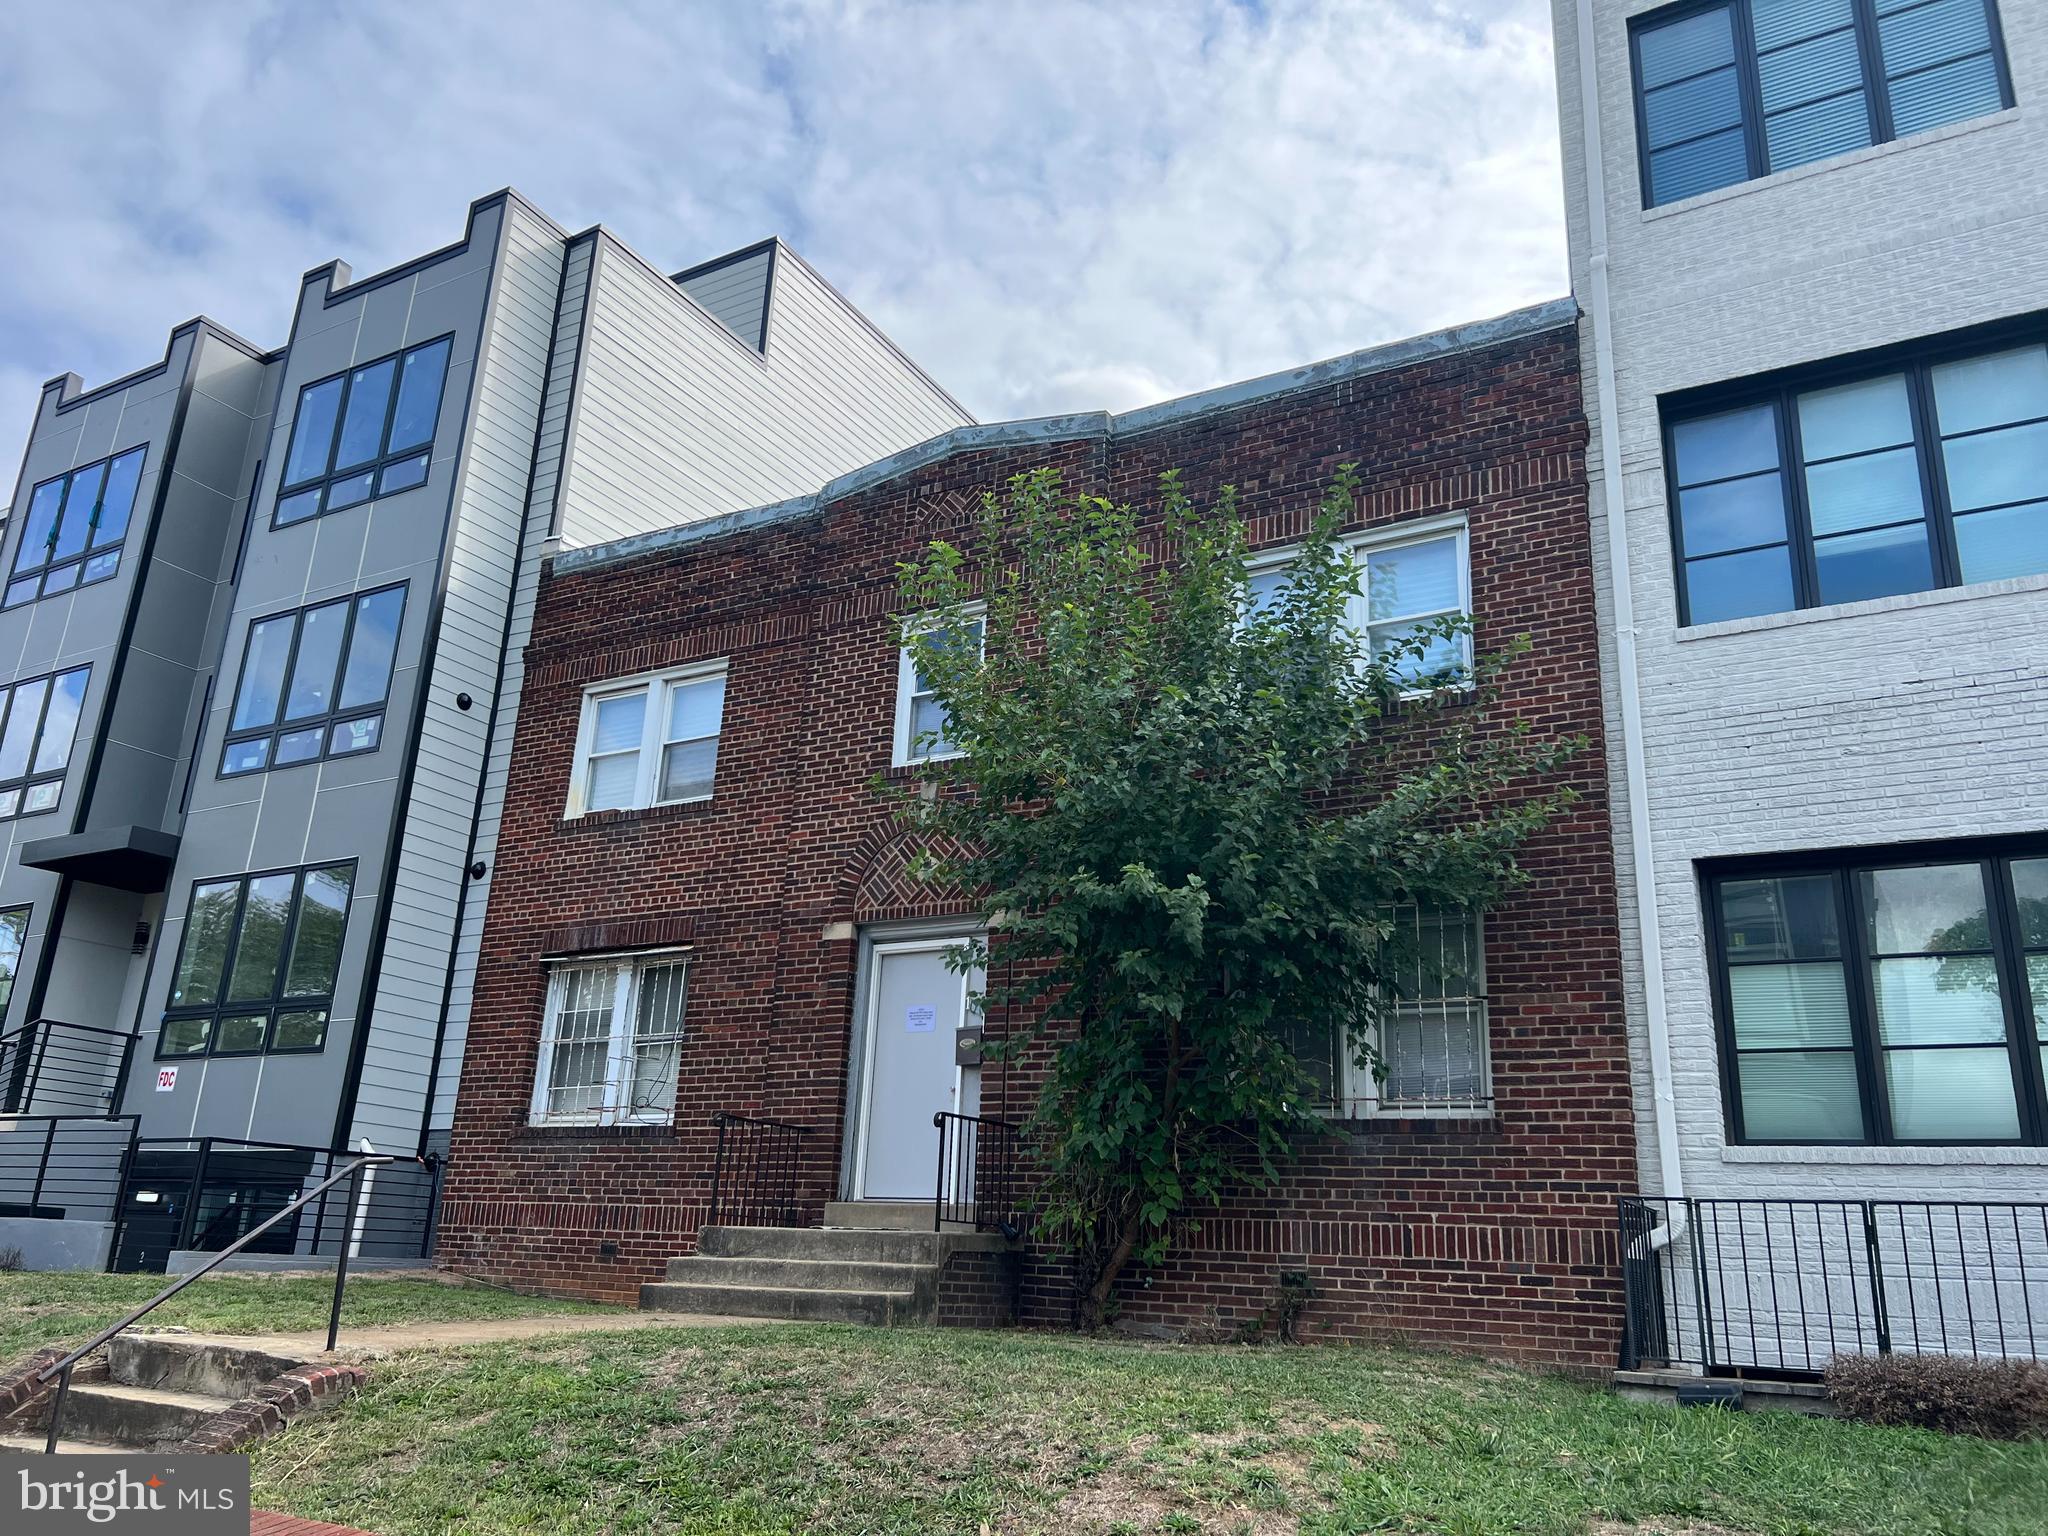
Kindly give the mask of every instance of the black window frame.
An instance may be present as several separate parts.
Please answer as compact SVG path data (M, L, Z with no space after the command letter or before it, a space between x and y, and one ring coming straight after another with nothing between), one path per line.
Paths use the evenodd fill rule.
M1844 150L1776 173L1771 169L1765 136L1759 58L1753 26L1751 0L1684 0L1628 19L1628 47L1641 206L1645 210L1672 206L1774 175L1823 164L1857 150ZM1741 122L1748 173L1742 180L1658 202L1653 193L1640 45L1643 33L1686 18L1724 9L1730 12L1742 114ZM1869 147L1898 141L1879 42L1874 0L1852 0L1853 24L1872 138ZM1980 0L1986 14L1991 53L2000 89L2000 112L2014 108L2016 98L1997 0ZM1953 124L1914 131L1913 137Z
M34 484L21 514L21 539L28 535L28 513L38 493L51 483L65 482L56 519L52 523L44 559L35 566L19 569L11 564L0 576L0 611L14 609L113 579L119 572L128 532L134 527L135 503L141 499L141 480L148 467L148 441L115 451ZM132 455L140 455L134 492L121 538L97 549L91 538L97 532L104 507L105 483L115 463ZM55 539L62 526L76 478L95 469L103 470L95 503L88 516L86 542L75 555L53 559ZM76 568L78 578L58 588L49 587L51 575ZM18 598L8 596L18 584L35 581L34 593ZM110 561L98 574L88 574L87 567L97 561ZM17 564L20 558L19 545L14 552Z
M25 951L33 910L33 903L15 903L0 907L0 926L17 916L21 919L20 934L14 957L15 973L5 978L5 991L0 996L0 1024L4 1024L6 1014L11 1004L13 991L20 978L21 961Z
M0 684L0 739L3 739L18 690L35 682L48 682L29 747L24 774L0 779L0 797L14 791L18 794L13 808L0 811L0 823L56 812L62 805L62 788L77 741L77 724L66 748L65 764L58 769L38 771L35 766L48 722L48 706L54 694L56 680L76 673L82 675L79 724L83 723L85 698L90 687L91 663L84 663ZM58 785L58 792L49 805L30 809L24 808L29 789L46 784Z
M227 700L227 720L215 775L217 779L241 778L324 762L373 756L382 749L386 738L380 724L376 746L339 754L332 749L334 727L388 713L390 689L396 668L398 638L402 635L410 582L401 581L251 618L246 629L236 683ZM339 707L341 685L346 675L355 635L359 604L365 599L394 591L400 594L398 628L394 631L393 664L377 704L345 709ZM324 714L297 719L285 718L306 617L311 611L345 604L346 614L337 656L331 706ZM277 710L268 726L237 729L232 725L247 676L255 632L260 625L290 618L295 623L280 682ZM316 729L322 733L319 753L281 765L276 762L278 740L284 736ZM269 741L263 764L230 771L227 758L234 747L258 740Z
M1796 402L1799 395L1895 374L1905 374L1933 580L1925 587L1898 597L1981 584L1964 581L1955 539L1955 516L1933 394L1932 371L1939 366L2031 345L2048 345L2048 311L2033 315L1672 394L1660 398L1660 441L1678 626L1694 625L1681 511L1676 429L1686 423L1765 403L1773 406L1791 566L1794 606L1742 618L1703 620L1699 623L1733 623L1886 598L1821 599ZM1771 542L1710 552L1714 557L1775 546ZM2020 426L2048 418L2027 418L2004 426Z
M304 865L194 878L189 885L183 925L166 983L167 991L176 987L191 929L192 908L201 887L235 881L239 886L214 1002L202 1005L167 1005L161 1010L153 1059L172 1062L217 1058L232 1059L266 1056L306 1056L322 1054L332 1032L334 1003L341 982L342 950L337 948L334 983L324 995L286 993L306 876L319 870L346 869L349 875L349 899L342 913L342 945L346 943L348 921L356 900L359 861L354 857ZM231 1001L225 996L235 971L251 885L258 880L286 874L294 876L271 994L265 999ZM264 1044L256 1050L218 1050L215 1045L222 1016L260 1013L265 1013ZM315 1011L326 1014L318 1045L280 1048L273 1044L281 1014ZM206 1020L205 1048L197 1051L166 1052L164 1045L172 1024L194 1020Z
M2048 857L2048 833L2013 837L1876 846L1701 861L1697 881L1707 950L1725 1135L1729 1145L1771 1147L1927 1148L1932 1147L2019 1148L2048 1146L2048 1092L2025 961L2026 950L2010 868L2013 862ZM1895 1134L1877 1020L1866 912L1855 876L1865 871L1972 863L1985 869L1991 949L2005 1023L2008 1060L2013 1074L2019 1136L2007 1139L1906 1139ZM1840 962L1843 968L1864 1136L1857 1140L1795 1140L1748 1136L1745 1126L1720 891L1724 882L1818 875L1833 878L1841 929Z
M354 363L299 387L290 431L279 463L280 483L274 496L270 527L274 530L297 526L337 512L351 510L424 485L429 476L448 377L452 369L455 333L451 331L380 356ZM439 346L448 348L434 407L435 427L425 441L395 452L388 445L396 415L406 357ZM377 455L360 463L338 466L335 462L352 395L354 376L387 362L393 363L394 373L379 432ZM310 392L339 381L341 386L321 472L293 481L286 480L303 421L305 399ZM332 485L365 475L371 476L371 492L340 507L329 506ZM423 457L428 461L419 481L387 491L382 484L387 470ZM314 511L286 519L282 514L287 501L314 490L319 494Z

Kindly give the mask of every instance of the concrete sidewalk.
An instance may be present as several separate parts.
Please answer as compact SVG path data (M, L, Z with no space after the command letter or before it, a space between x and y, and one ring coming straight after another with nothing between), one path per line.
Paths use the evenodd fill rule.
M780 1320L741 1318L695 1313L621 1311L614 1313L537 1314L510 1318L356 1327L342 1326L335 1355L346 1358L375 1358L407 1350L449 1348L558 1335L662 1329L778 1325ZM137 1330L143 1333L161 1331L200 1344L220 1344L264 1351L295 1359L312 1360L324 1356L325 1332L225 1335L179 1330Z

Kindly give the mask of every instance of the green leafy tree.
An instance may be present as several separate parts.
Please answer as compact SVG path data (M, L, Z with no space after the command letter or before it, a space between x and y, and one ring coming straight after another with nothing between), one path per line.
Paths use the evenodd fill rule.
M1160 1262L1191 1223L1227 1193L1270 1189L1299 1141L1321 1130L1330 1089L1328 1040L1374 1072L1373 1028L1428 959L1411 948L1401 909L1481 910L1522 879L1514 853L1565 796L1540 781L1576 748L1489 712L1500 656L1419 689L1420 674L1466 627L1462 618L1429 623L1371 653L1349 620L1363 574L1339 536L1357 486L1346 466L1278 589L1253 593L1234 491L1199 509L1169 473L1155 515L1064 490L1052 472L1026 473L987 497L969 549L936 542L902 571L903 641L942 711L923 744L958 749L929 763L922 785L894 788L899 815L927 832L921 875L973 893L989 937L955 953L956 965L986 967L984 1005L1004 1023L994 1053L1042 1059L1047 1077L1025 1133L1037 1173L1039 1230L1075 1255L1086 1324L1102 1322L1123 1273Z

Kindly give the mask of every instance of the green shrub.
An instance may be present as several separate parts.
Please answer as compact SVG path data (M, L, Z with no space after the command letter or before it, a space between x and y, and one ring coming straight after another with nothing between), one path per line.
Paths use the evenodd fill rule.
M1849 1417L1880 1425L1910 1425L1995 1439L2048 1438L2048 1365L2030 1361L1991 1360L1968 1356L1898 1354L1837 1356L1824 1377L1830 1399Z

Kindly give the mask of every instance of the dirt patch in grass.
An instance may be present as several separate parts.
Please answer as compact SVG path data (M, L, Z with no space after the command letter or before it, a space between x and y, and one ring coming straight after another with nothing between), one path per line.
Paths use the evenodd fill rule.
M1300 1516L1282 1511L1253 1509L1232 1505L1204 1506L1151 1486L1126 1465L1092 1477L1062 1497L1049 1511L1009 1516L991 1530L991 1536L1039 1536L1135 1536L1139 1533L1180 1532L1203 1536L1296 1536L1301 1526Z

